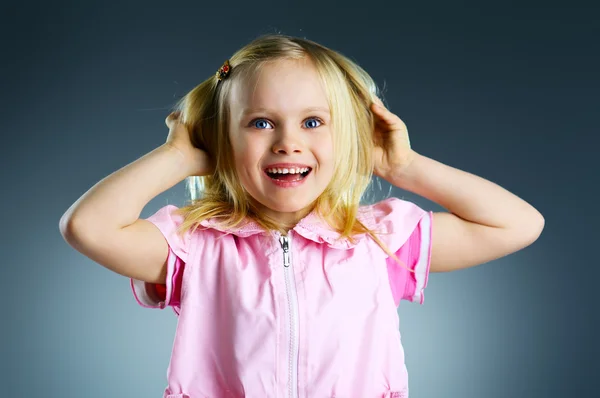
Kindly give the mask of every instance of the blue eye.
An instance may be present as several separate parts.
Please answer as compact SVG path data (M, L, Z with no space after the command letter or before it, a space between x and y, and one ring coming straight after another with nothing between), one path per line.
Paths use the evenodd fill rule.
M321 125L321 121L319 119L315 118L310 118L305 122L305 126L309 128L310 129L318 127ZM312 122L314 123L309 123L312 125L310 126L307 125L308 122ZM315 122L318 123L315 125L314 121Z
M257 119L252 122L253 127L255 127L259 129L263 129L268 128L268 127L270 123L268 122L264 119Z
M274 128L268 120L264 119L255 119L249 124L253 127L259 129L263 129ZM313 129L321 126L322 122L320 119L314 117L307 119L304 123L304 127L309 129Z

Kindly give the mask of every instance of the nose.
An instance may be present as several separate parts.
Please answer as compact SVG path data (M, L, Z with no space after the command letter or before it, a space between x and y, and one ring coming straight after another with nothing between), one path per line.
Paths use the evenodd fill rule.
M299 133L294 131L293 128L288 128L282 127L275 135L276 139L272 147L272 151L277 154L283 154L302 153L302 140Z

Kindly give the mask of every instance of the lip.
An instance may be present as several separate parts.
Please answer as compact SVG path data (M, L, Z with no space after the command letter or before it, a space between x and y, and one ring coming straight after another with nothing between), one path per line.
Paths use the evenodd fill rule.
M305 164L295 163L276 163L268 165L264 168L263 173L264 177L268 179L272 183L277 186L281 188L294 188L299 186L303 184L309 175L312 173L313 169L312 167ZM309 168L308 175L300 180L296 181L288 181L273 179L267 174L267 170L271 168Z
M308 165L304 164L296 163L274 163L276 164L271 164L264 167L264 171L265 170L272 168L310 168L312 171L312 167Z

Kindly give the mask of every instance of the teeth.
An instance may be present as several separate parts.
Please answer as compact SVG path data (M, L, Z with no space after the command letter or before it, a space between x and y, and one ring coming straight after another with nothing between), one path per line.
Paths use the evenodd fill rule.
M267 172L271 173L288 174L296 174L308 172L309 168L269 168L268 167Z

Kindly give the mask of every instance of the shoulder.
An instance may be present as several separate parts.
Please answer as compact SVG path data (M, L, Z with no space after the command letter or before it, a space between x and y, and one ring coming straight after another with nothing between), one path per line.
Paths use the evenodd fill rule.
M430 213L412 202L394 197L392 197L373 204L360 206L358 218L365 226L373 232L392 250L396 250L405 243L419 225L420 221L424 218L430 217Z
M195 221L190 219L189 208L180 208L172 204L161 207L145 220L151 221L165 231L180 233L181 232L182 239L189 240L192 234L192 232L197 233L210 228L207 226L202 228L202 226L209 223L201 220ZM181 231L181 227L186 224L185 230Z
M164 236L172 250L174 250L177 255L183 258L187 257L188 250L190 245L191 237L190 229L182 232L181 227L186 218L183 215L179 213L179 208L174 205L165 205L157 210L150 216L145 219L154 224L161 232Z
M402 226L408 224L412 224L417 222L428 213L428 212L412 202L401 199L395 197L391 197L370 205L364 205L360 207L358 217L360 221L364 223L368 227L383 231L379 232L392 232Z
M170 220L174 223L180 224L183 220L183 216L177 213L180 209L174 205L166 205L161 207L152 214L148 219L152 219L164 221Z
M184 222L185 218L178 207L174 205L165 205L157 210L157 211L147 218L145 219L151 222L158 226L161 230L171 232L177 232ZM185 238L189 239L189 232L185 234Z

